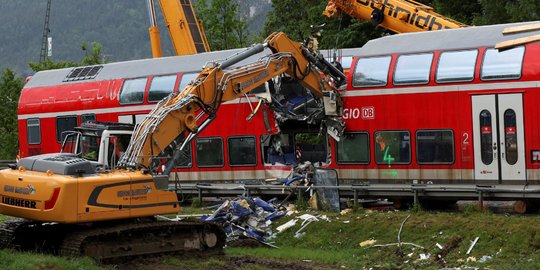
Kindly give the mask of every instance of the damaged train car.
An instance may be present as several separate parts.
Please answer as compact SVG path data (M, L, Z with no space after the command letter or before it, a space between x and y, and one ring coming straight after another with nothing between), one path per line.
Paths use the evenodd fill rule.
M180 91L197 76L203 66L210 62L227 58L243 49L230 50L189 55L131 61L37 72L24 86L19 103L18 118L21 157L64 151L80 153L84 158L113 168L128 141L134 125L138 122L163 98L171 93ZM290 171L290 166L304 160L312 160L327 163L328 150L320 144L319 132L321 107L323 103L298 84L284 76L270 81L244 97L221 105L214 121L192 142L184 150L185 154L170 176L188 182L248 182L258 179L286 176ZM335 58L347 72L354 56L358 49L345 49L337 52L325 51L320 52L330 60ZM236 64L240 65L254 61L271 52L265 51ZM279 135L282 130L292 128L294 133Z
M170 177L189 182L223 183L230 182L260 182L264 179L289 175L292 165L308 161L318 166L337 170L340 184L399 184L430 183L450 186L495 184L526 185L540 183L540 147L537 106L540 99L538 91L538 62L540 42L526 43L500 51L494 48L498 43L539 34L539 30L503 35L504 28L520 27L531 23L484 26L389 36L370 41L363 48L343 50L341 62L347 71L348 85L343 91L345 134L339 142L328 136L326 131L306 120L313 116L319 103L294 84L288 84L286 78L269 85L260 92L270 95L271 102L264 102L259 108L255 94L224 104L217 115L216 121L185 149L185 158ZM22 93L19 108L20 147L24 156L59 151L63 132L89 119L103 121L134 123L150 110L161 97L184 86L207 61L222 58L235 52L229 51L196 55L126 62L38 73L27 83Z

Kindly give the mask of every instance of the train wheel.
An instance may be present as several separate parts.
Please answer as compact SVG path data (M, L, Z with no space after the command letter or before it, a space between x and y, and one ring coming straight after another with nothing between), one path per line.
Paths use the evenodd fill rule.
M402 210L406 210L412 207L413 203L413 201L412 199L400 198L395 198L390 200L393 202L393 206L395 209Z
M523 214L537 212L539 208L538 206L539 206L538 202L536 202L529 200L519 200L514 203L513 208L514 212L519 214Z
M457 207L456 202L457 204L457 200L448 199L446 200L438 200L422 199L421 198L420 203L423 209L430 210L455 210Z

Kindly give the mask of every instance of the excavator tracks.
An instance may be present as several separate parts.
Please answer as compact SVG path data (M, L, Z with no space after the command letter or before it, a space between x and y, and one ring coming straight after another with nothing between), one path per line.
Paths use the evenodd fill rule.
M41 251L71 257L88 256L100 261L106 261L112 259L121 259L144 255L171 253L200 253L204 255L209 255L221 253L226 241L225 234L220 226L215 224L199 222L165 221L123 222L119 223L87 224L70 225L37 223L23 220L13 220L0 225L0 248L11 248L23 250Z
M62 240L61 235L69 232L70 230L69 226L56 223L43 223L31 221L23 219L14 219L0 224L0 248L10 248L19 250L45 252L54 254L57 252L57 248Z
M137 224L122 224L110 227L96 228L72 233L64 239L63 243L60 249L60 254L66 256L78 256L82 255L91 257L97 260L104 260L143 255L169 253L174 252L204 252L204 254L209 254L221 252L225 242L225 235L221 228L217 225L208 223L190 222L149 222Z

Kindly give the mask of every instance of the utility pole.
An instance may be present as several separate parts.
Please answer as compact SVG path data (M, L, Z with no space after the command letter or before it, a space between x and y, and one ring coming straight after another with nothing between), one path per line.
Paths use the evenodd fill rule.
M41 48L40 59L40 63L42 63L45 61L52 51L48 51L50 42L52 46L52 40L49 40L49 36L50 32L49 25L50 14L51 4L52 0L47 0L46 14L45 19L43 32Z

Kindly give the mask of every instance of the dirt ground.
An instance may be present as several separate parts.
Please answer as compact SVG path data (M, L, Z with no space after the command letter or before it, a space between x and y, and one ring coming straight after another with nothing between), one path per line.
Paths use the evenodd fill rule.
M335 269L336 266L320 264L320 263L305 261L290 261L274 260L259 258L251 256L237 256L217 255L210 257L215 261L219 261L219 263L215 263L211 265L205 265L214 270L258 269L281 270L287 269L304 270L324 270ZM209 259L208 257L195 258L192 256L187 258L180 256L174 257L174 263L170 263L166 256L154 256L150 257L140 257L127 261L116 263L105 264L104 267L114 269L158 270L159 269L167 270L180 269L207 269L203 263L199 266L193 265L194 261L199 260L203 261ZM187 261L186 264L181 264L183 259Z

